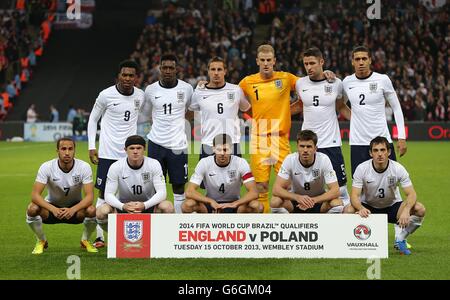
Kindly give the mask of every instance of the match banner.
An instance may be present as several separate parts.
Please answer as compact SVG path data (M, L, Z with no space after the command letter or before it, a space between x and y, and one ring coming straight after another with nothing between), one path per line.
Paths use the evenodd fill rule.
M110 214L108 220L108 258L375 258L388 258L388 228L386 215L370 215L367 219L355 214L167 214Z
M24 123L24 138L26 141L41 142L46 142L57 141L59 138L67 136L73 136L72 128L72 124L67 122L54 123L46 122L48 123L42 122L44 123Z

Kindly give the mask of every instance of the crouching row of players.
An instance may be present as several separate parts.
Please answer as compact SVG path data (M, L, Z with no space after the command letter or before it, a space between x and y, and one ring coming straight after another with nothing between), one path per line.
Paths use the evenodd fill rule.
M135 135L127 139L125 145L127 156L112 164L108 172L105 194L106 203L96 209L92 204L93 196L92 170L86 162L74 158L76 144L69 138L62 138L57 143L58 158L41 164L32 193L32 200L27 210L27 221L37 238L37 242L32 254L41 254L49 246L41 224L70 223L75 224L84 223L84 229L81 240L81 247L90 252L99 251L88 241L97 223L106 231L108 213L174 213L174 206L167 199L165 178L159 161L145 156L145 141L142 137ZM282 165L273 187L273 196L271 206L273 213L320 213L333 212L356 213L365 218L371 213L388 214L388 222L398 224L403 228L396 245L402 254L410 254L405 238L421 225L425 212L424 206L416 200L416 194L407 172L398 162L389 160L390 148L389 142L384 137L377 137L371 141L370 150L371 159L359 165L354 174L350 203L347 199L340 199L338 180L329 158L324 154L317 152L317 136L313 131L306 130L299 132L297 138L297 152L288 155ZM221 133L214 140L214 155L201 159L196 167L186 190L186 198L182 206L183 213L231 213L263 213L263 206L258 200L258 191L249 165L245 159L232 155L233 145L229 136ZM402 187L407 198L403 202L397 185ZM243 184L247 191L244 196L240 198L240 191ZM47 185L48 194L45 200L41 195ZM201 194L198 190L203 184L207 195Z

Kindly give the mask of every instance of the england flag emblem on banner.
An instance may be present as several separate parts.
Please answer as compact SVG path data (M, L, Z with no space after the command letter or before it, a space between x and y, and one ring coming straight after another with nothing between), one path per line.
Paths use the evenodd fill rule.
M129 242L134 243L142 239L143 231L143 221L136 221L132 220L134 221L124 221L124 235L125 239Z

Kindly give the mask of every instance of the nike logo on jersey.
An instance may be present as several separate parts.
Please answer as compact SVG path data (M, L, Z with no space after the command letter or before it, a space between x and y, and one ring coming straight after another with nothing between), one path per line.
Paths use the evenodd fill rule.
M253 86L253 88L258 88L258 86Z
M203 96L203 99L206 99L210 96Z
M210 177L217 175L214 173L210 173L207 175L212 176Z
M367 184L373 183L375 181L366 181Z
M308 89L302 89L302 92L308 91Z
M302 173L300 172L295 172L294 175L300 175Z
M356 87L354 87L349 87L349 89L352 89Z
M125 176L127 177L122 177L123 180L127 179L129 176Z
M116 106L120 104L121 103L113 103L113 106Z
M163 96L155 96L155 99L158 99L162 97Z
M53 178L53 181L59 181L61 179L57 178Z

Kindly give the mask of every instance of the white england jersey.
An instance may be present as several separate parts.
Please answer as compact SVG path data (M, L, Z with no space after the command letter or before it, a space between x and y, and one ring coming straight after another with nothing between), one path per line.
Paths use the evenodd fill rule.
M402 199L398 187L399 183L403 188L412 186L412 183L406 170L402 165L395 161L389 160L387 169L380 173L374 169L372 159L370 159L358 165L353 176L353 181L352 186L358 188L362 188L361 202L365 203L375 208L384 208L392 206L394 203L402 201Z
M154 196L157 191L162 190L166 191L166 185L162 170L160 163L156 160L148 157L144 157L144 164L138 169L134 169L128 165L127 157L125 157L112 164L108 172L106 185L105 194L115 194L115 199L122 203L132 202L136 201L145 202Z
M190 179L190 182L200 186L203 180L206 190L206 196L213 199L217 202L221 203L234 201L240 199L240 191L242 184L255 180L251 172L250 167L246 160L237 156L232 155L230 162L227 166L223 167L218 166L215 161L215 156L211 156L201 159L198 163L193 174Z
M299 79L296 83L296 90L303 103L303 112L304 120L302 126L302 131L307 129L316 133L318 137L318 148L338 147L342 145L339 126L336 111L336 99L341 98L342 96L342 81L338 78L332 83L328 83L325 79L318 81L313 81L308 76Z
M291 191L296 194L302 195L306 195L313 197L321 195L326 192L325 185L338 181L330 159L327 155L317 152L315 158L314 163L309 167L304 167L300 162L299 157L299 153L295 152L288 155L283 162L278 175L283 179L291 181Z
M192 98L192 102L188 109L194 111L200 111L201 115L201 143L212 147L214 136L225 133L231 136L233 143L239 143L241 134L240 129L240 120L238 116L238 110L245 111L250 108L250 104L247 100L242 90L238 85L227 83L221 88L196 88Z
M82 200L82 189L84 184L92 183L92 171L89 164L81 160L75 158L73 167L68 173L64 172L59 166L57 158L46 162L41 165L36 178L36 182L37 182L47 185L48 194L45 199L50 203L60 207L70 207L78 203Z
M147 137L153 142L168 149L179 150L187 148L187 139L185 131L185 114L190 104L193 90L191 85L179 79L176 86L172 88L166 88L162 87L159 81L148 86L145 90L145 95L146 107L151 107L146 109L150 109L152 113L152 127Z
M391 144L392 142L387 123L385 112L385 107L386 99L388 100L392 108L397 107L401 116L401 125L396 116L396 122L399 128L399 138L405 138L403 120L403 116L399 102L395 95L395 100L389 100L391 94L395 93L392 83L388 76L384 74L380 74L373 71L369 77L362 79L358 79L355 74L346 77L343 81L344 92L348 98L351 104L350 139L350 145L369 145L371 140L377 136L386 137Z
M100 138L98 156L101 158L116 160L126 156L125 147L125 142L128 137L137 133L137 120L139 112L144 102L144 92L134 86L133 94L127 96L120 93L115 85L101 91L97 98L89 118L88 135L89 150L96 149L95 145L97 126L97 122L101 117L100 130Z

